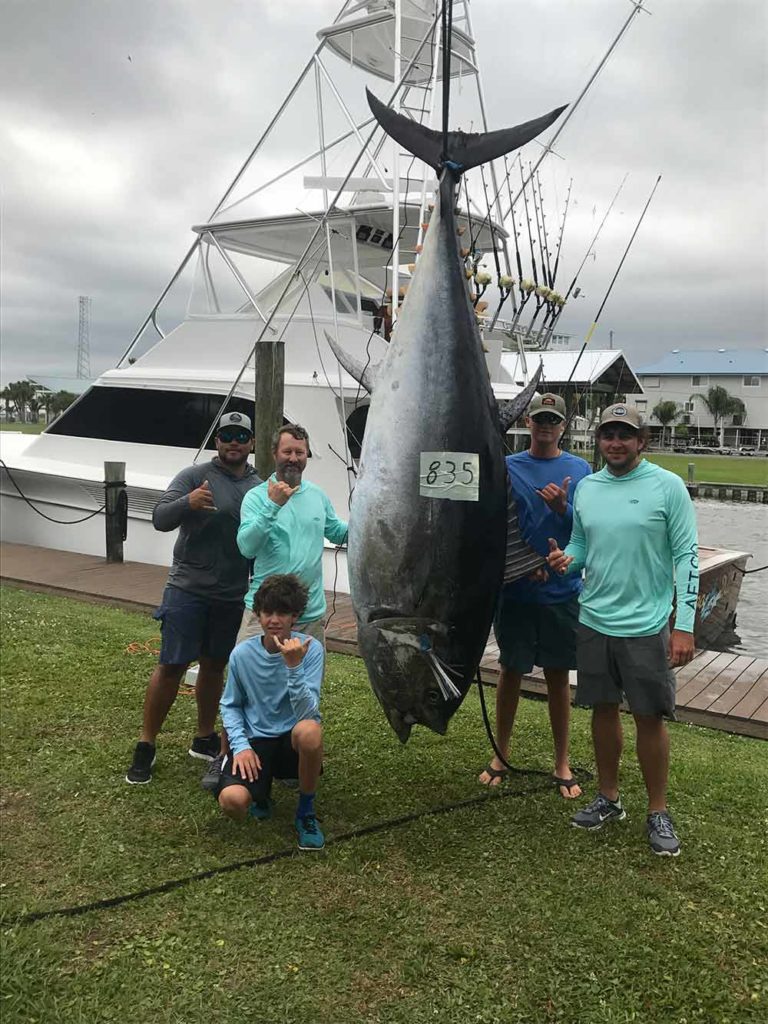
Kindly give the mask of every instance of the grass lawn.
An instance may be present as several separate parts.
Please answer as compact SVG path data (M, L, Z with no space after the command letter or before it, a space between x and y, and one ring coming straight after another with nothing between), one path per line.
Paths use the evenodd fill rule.
M36 423L26 423L14 422L10 423L4 422L0 422L0 430L18 432L29 434L40 434L44 429L46 425L43 421Z
M630 742L622 768L628 820L593 836L568 828L569 806L537 777L516 777L498 793L438 815L431 811L478 797L477 771L489 756L476 697L471 693L443 739L419 729L405 748L395 739L371 694L361 661L331 655L325 684L326 764L318 806L330 844L323 854L293 855L293 794L279 787L274 821L239 825L222 819L212 799L198 789L201 766L185 755L194 722L192 697L181 694L161 738L155 780L145 788L123 783L153 655L126 653L127 644L152 638L157 625L145 616L5 588L2 592L2 1012L2 1022L150 1022L160 1024L423 1022L715 1024L765 1020L768 1010L768 833L766 829L767 747L761 741L674 725L671 803L685 847L677 861L653 857L644 840L644 789ZM108 898L282 850L286 858L215 875L160 894L74 916L24 922L18 916ZM524 700L514 741L517 763L549 769L551 748L545 705ZM573 760L591 764L588 716L574 712ZM349 831L414 812L415 820L350 838Z
M688 463L695 463L695 482L704 482L768 486L768 459L764 456L725 456L690 454L692 455L651 452L646 456L649 460L675 473L687 482Z

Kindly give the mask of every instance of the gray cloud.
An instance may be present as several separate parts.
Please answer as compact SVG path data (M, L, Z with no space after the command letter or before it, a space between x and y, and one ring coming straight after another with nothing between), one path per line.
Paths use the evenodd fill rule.
M192 240L190 224L203 222L315 46L317 29L334 20L336 3L177 0L122 2L5 0L0 48L0 150L3 160L1 322L3 383L29 373L72 373L75 359L78 294L93 296L92 368L105 369L119 356ZM765 346L766 333L766 9L762 0L657 0L652 15L639 15L581 110L577 112L541 173L552 231L571 175L574 199L563 248L563 277L567 279L581 258L596 223L626 171L630 176L615 213L583 275L584 295L564 315L562 328L578 337L586 333L658 173L664 178L608 305L595 344L607 343L609 328L638 366L670 347ZM491 126L516 123L574 98L631 8L619 0L534 0L524 5L476 0L472 10ZM286 155L298 146L286 133L275 141ZM465 81L454 107L459 122L469 87Z

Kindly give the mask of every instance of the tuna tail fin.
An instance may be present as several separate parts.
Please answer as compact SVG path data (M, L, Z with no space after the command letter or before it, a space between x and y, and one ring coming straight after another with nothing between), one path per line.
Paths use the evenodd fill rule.
M469 169L494 159L518 148L537 136L555 121L567 106L562 106L543 116L511 128L482 134L468 134L460 131L448 132L444 148L442 132L427 128L387 107L366 88L369 106L379 124L392 138L439 173L446 164L452 167L457 176Z
M502 434L505 434L511 425L524 413L531 401L535 392L543 371L543 363L541 362L529 384L514 399L500 403L498 408L499 418Z

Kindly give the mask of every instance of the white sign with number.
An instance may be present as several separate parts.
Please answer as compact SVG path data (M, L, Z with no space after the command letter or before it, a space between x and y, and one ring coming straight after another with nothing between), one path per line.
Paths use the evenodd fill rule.
M420 457L420 495L428 497L465 501L479 501L479 457L478 453L456 452L421 452Z

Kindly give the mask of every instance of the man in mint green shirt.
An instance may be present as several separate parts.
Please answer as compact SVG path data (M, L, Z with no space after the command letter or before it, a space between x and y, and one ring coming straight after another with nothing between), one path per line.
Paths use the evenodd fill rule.
M675 717L675 678L671 669L689 662L694 654L693 633L698 591L698 547L695 514L683 482L677 476L641 458L648 439L636 410L618 402L604 411L596 437L606 468L582 480L575 491L572 536L564 552L552 540L549 567L561 573L585 570L584 587L580 598L577 703L593 707L592 728L600 790L595 800L571 819L572 826L592 830L627 816L619 796L618 773L623 737L619 706L625 698L636 722L638 758L648 793L647 835L654 854L677 857L680 846L666 803L669 762L669 739L664 719ZM671 634L668 627L675 591L677 598L676 622Z
M253 573L245 600L246 610L237 642L261 632L258 617L252 610L254 596L264 579L271 575L294 574L310 589L307 604L297 623L297 629L324 642L324 618L326 610L322 566L324 538L337 545L344 543L347 536L347 523L338 517L327 495L318 486L302 479L309 455L309 439L306 430L298 424L284 424L273 440L275 473L251 492L241 506L237 544L242 555L254 561Z

